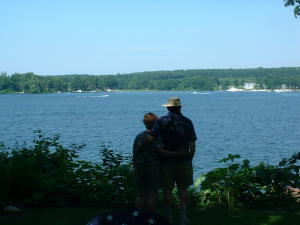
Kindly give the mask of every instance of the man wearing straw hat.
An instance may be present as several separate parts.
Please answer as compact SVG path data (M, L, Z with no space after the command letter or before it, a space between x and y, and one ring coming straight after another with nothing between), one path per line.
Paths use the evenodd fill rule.
M175 182L178 189L178 193L180 201L181 224L187 224L188 220L186 215L188 199L188 187L193 184L193 178L192 161L195 151L195 141L197 140L192 121L181 114L181 104L180 99L176 97L168 98L168 103L161 105L168 108L168 114L160 118L155 122L152 133L152 140L160 136L164 145L164 150L171 152L177 152L176 156L168 157L164 157L163 154L161 159L162 175L162 186L163 184L167 216L172 220L171 207L171 197ZM149 138L148 142L152 141Z

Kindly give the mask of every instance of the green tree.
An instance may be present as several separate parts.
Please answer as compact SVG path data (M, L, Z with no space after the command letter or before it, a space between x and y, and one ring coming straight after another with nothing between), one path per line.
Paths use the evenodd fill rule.
M7 74L2 72L0 75L0 92L4 92L2 91L5 90L9 89L9 78Z
M300 16L300 0L283 0L285 1L285 5L286 7L291 6L295 7L294 8L294 14L297 19L297 16Z

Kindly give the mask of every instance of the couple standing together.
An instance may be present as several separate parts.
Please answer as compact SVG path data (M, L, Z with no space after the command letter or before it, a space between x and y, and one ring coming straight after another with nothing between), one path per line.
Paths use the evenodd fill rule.
M147 209L153 211L155 208L156 197L158 189L162 186L164 194L164 199L166 214L171 221L172 219L171 209L172 201L172 191L176 183L178 191L178 195L180 202L181 224L187 224L188 220L186 215L188 199L188 187L193 184L193 178L192 161L195 151L195 141L197 140L192 121L181 114L181 103L179 98L169 98L167 103L163 105L169 110L168 114L159 118L154 113L146 113L143 120L146 130L136 136L133 147L133 162L135 169L135 176L138 193L137 192L136 205L136 209Z

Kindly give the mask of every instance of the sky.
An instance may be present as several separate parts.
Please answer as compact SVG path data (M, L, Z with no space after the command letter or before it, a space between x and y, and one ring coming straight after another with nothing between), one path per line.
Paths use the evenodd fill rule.
M300 66L300 18L296 19L293 14L293 9L284 7L283 0L220 0L214 1L200 0L71 0L0 0L0 71L10 74L15 73L33 72L40 75L81 74L110 74L165 70L190 69L280 67L291 67Z

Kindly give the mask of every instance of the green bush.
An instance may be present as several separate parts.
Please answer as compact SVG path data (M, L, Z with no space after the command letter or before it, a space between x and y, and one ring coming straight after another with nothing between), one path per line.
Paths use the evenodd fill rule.
M59 134L52 137L45 137L41 131L36 131L37 138L33 142L33 146L9 148L0 143L0 204L16 204L38 206L48 206L52 205L59 206L69 205L74 206L80 205L113 208L132 207L136 193L133 178L133 169L130 157L116 153L110 147L105 145L100 147L99 155L101 159L101 163L94 163L78 159L78 153L85 145L72 145L66 148L59 143ZM249 160L235 162L241 156L229 154L227 158L221 160L220 163L225 163L224 167L214 169L201 176L190 190L191 196L191 207L221 209L251 209L274 210L294 210L299 209L299 203L292 197L287 188L289 186L300 187L299 167L300 152L287 159L283 159L277 166L261 163L255 166L251 166ZM176 188L173 192L175 205L179 204ZM162 195L160 191L160 200Z
M233 155L229 154L227 158L222 159L220 162L226 163L230 161L226 168L217 168L205 174L196 181L195 188L191 191L194 198L194 205L203 208L235 209L239 208L248 209L286 210L299 209L299 205L289 192L287 188L290 186L299 187L300 182L299 175L299 167L297 163L300 158L300 153L297 153L290 158L282 160L277 167L263 163L251 168L249 160L244 160L238 163L233 161L241 156L237 155Z
M95 205L104 207L108 206L113 207L122 207L132 204L134 196L134 183L132 179L132 168L127 157L115 153L106 146L102 146L101 151L102 163L97 164L81 160L78 160L78 152L85 146L81 145L71 145L68 149L59 143L59 134L52 137L44 137L40 131L36 131L37 137L33 142L34 146L17 149L12 149L5 146L4 144L0 145L0 199L8 203L10 202L29 205Z

